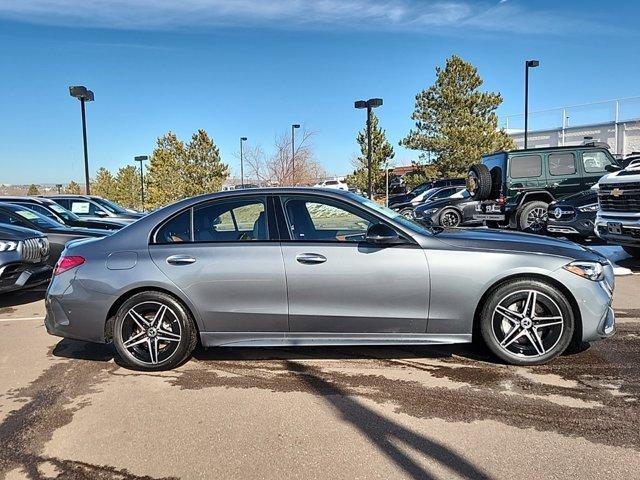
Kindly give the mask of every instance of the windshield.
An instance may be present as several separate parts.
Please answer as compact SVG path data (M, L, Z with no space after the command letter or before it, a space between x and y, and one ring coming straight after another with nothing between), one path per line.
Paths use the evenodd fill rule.
M42 215L32 210L26 208L24 207L10 206L7 208L20 217L42 228L59 228L61 224Z
M426 183L419 185L412 190L411 193L411 194L418 195L427 190L430 184Z
M102 198L94 197L93 200L101 206L107 210L111 213L122 214L130 213L122 207L108 200Z
M51 203L53 204L48 204L48 207L55 212L66 221L72 221L72 222L82 220L77 215L56 203Z

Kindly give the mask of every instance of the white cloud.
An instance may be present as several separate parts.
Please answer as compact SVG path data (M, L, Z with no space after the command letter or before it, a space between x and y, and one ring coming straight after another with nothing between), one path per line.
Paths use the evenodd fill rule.
M560 25L577 22L573 19L561 18L561 14L517 6L512 2L488 2L469 0L3 0L0 4L0 18L32 23L66 26L156 30L212 27L217 26L263 26L271 28L292 29L303 28L353 30L439 31L472 29L488 31L511 31L546 34L560 32Z

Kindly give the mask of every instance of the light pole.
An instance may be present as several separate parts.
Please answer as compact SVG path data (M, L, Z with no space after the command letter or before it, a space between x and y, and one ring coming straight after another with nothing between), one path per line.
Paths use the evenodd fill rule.
M80 100L81 106L82 125L83 135L84 156L85 172L85 186L86 194L90 195L90 182L89 177L88 154L86 124L85 107L85 102L90 101L94 101L94 93L83 86L70 86L69 89L70 95Z
M529 72L529 68L535 68L539 66L539 60L527 60L525 63L525 101L524 124L524 149L527 149L528 143L528 94Z
M140 156L136 156L134 157L134 161L140 162L140 170L141 192L141 201L142 211L144 211L144 187L143 166L143 162L148 160L148 156L144 155Z
M354 103L355 109L367 109L367 119L366 123L367 129L367 159L368 181L368 196L371 200L373 198L372 189L372 149L371 126L371 115L372 109L383 105L383 100L380 98L373 98L366 101L362 100L359 100Z
M292 148L292 182L294 186L295 184L295 133L295 129L301 128L299 124L292 124L291 128Z
M243 162L243 142L247 140L247 137L240 137L240 148L241 176L241 188L244 188L244 181Z
M61 194L61 190L63 186L62 184L56 184L56 186L58 194Z

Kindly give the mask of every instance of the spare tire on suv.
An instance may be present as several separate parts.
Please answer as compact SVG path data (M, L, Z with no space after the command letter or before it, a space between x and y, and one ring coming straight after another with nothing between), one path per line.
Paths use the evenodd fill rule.
M472 197L477 200L484 200L489 199L492 192L493 182L491 174L487 166L483 164L475 164L470 167L466 180L466 187Z

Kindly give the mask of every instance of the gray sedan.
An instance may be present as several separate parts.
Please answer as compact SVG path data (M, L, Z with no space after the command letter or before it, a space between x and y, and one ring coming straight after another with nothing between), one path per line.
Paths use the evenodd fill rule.
M611 305L614 282L612 265L600 254L570 242L525 234L483 230L425 228L363 197L336 190L281 188L232 191L186 199L157 211L110 236L73 242L66 248L48 290L46 326L50 334L94 342L112 342L123 362L138 369L170 369L187 359L199 341L204 346L257 346L445 344L482 340L497 357L511 364L528 365L547 362L573 345L612 336L616 325Z

